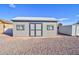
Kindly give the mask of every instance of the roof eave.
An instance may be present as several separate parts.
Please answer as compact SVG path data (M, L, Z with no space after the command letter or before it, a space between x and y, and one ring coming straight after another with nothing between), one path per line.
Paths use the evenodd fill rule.
M53 20L46 20L48 21L44 20L11 20L14 22L59 22L55 20L51 21Z

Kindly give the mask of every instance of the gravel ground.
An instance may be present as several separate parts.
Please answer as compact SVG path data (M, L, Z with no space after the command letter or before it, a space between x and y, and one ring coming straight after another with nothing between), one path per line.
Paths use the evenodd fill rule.
M3 55L78 55L79 53L79 37L66 36L62 35L58 35L58 37L48 38L36 38L22 37L12 37L5 35L0 35L0 54Z

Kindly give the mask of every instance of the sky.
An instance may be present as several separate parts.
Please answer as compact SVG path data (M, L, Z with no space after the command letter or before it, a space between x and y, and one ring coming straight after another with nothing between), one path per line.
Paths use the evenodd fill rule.
M19 16L23 16L26 17L24 16L29 17L48 17L57 18L57 20L61 23L65 25L68 25L76 23L78 20L79 22L79 4L0 4L0 19L3 19L10 20L15 17Z

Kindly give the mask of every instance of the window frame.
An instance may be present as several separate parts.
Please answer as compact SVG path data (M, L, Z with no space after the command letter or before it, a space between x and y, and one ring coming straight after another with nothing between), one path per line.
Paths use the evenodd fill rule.
M25 25L21 25L19 24L17 25L16 26L16 30L20 31L21 29L21 31L25 30Z
M54 30L54 25L47 25L47 30ZM52 28L53 29L50 28L51 26Z

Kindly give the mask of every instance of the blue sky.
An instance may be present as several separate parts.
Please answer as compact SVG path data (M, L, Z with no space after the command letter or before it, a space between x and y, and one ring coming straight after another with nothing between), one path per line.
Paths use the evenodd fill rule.
M58 21L64 24L72 24L78 21L79 19L79 5L77 4L63 4L65 5L61 4L0 4L0 18L10 20L15 17L20 16L26 16L39 17L53 17L58 19Z

